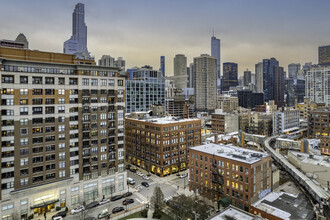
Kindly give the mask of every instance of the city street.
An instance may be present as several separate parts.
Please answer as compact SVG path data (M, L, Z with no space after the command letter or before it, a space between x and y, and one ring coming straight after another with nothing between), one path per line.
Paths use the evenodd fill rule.
M135 185L129 185L129 191L133 193L133 195L126 198L130 198L134 199L134 203L127 206L122 205L122 202L125 198L112 202L110 202L88 210L85 213L85 217L97 217L101 213L107 211L111 212L113 208L118 207L123 207L127 210L140 205L149 203L152 196L154 190L156 186L160 186L161 190L163 191L165 200L169 200L177 193L179 189L183 189L185 184L188 188L188 177L184 178L181 178L175 174L170 176L164 177L159 177L153 174L152 173L149 180L145 180L141 177L131 171L127 170L128 175L127 176L132 178L136 181ZM74 215L68 214L64 219L82 219L82 213ZM143 182L147 182L149 185L149 187L145 187L140 184ZM143 173L147 175L147 172L139 170ZM109 198L110 196L105 197Z

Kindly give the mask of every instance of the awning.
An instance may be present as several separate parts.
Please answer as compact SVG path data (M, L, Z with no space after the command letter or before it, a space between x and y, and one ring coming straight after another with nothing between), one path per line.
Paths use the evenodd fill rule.
M223 205L221 206L226 207L230 205L231 203L231 199L228 197L223 197L222 199L218 201L218 204Z
M56 200L51 200L47 201L34 205L30 207L30 209L39 208L41 208L51 204L55 203L59 201L59 199L54 199Z

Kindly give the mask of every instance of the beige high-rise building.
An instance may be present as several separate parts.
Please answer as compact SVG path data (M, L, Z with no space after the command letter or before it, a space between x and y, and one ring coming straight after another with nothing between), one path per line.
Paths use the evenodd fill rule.
M255 78L257 90L258 94L259 93L265 92L263 90L263 63L261 62L255 65L255 76L256 74Z
M187 59L185 55L181 54L177 54L174 59L174 73L175 85L177 89L187 88Z
M196 81L195 84L195 96L196 100L195 103L197 111L213 111L216 109L217 101L217 92L216 75L216 71L217 59L206 54L203 54L199 57L194 57L194 68Z

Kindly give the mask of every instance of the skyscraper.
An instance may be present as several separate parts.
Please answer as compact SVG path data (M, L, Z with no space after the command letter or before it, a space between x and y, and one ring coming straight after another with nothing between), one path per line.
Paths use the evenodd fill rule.
M73 13L72 28L72 35L70 39L64 42L64 45L63 52L67 54L75 54L77 58L82 59L89 59L91 58L87 48L87 27L85 23L85 15L84 4L80 3L78 3L75 7L75 9Z
M296 78L298 72L301 68L301 67L300 63L291 63L293 64L289 64L288 67L288 75L289 73L288 77L291 78Z
M162 73L162 75L165 79L165 56L161 56L160 59L160 70Z
M195 77L194 75L195 81L195 103L197 111L213 111L215 108L216 110L217 98L216 71L217 59L206 54L203 54L199 57L194 58L194 68L193 66Z
M186 88L187 86L187 59L185 55L181 54L177 54L174 59L174 71L175 85L177 89L179 89Z
M217 60L217 88L220 89L221 87L221 68L220 51L220 39L218 39L213 35L211 38L211 56L216 58Z
M270 58L272 59L263 59L263 91L265 95L265 101L274 100L274 66L279 66L279 62L274 58Z
M257 91L259 93L263 92L263 63L261 62L257 64L255 64L256 83Z
M228 63L223 63L223 72L222 87L222 91L229 91L230 86L231 87L234 87L238 85L238 64L236 63L226 62Z
M274 67L274 93L273 91L274 96L275 104L279 107L285 106L284 100L285 82L285 73L283 67L275 66Z
M245 71L244 72L244 81L243 79L244 83L243 81L243 86L248 86L251 82L251 71L247 70Z
M330 45L326 46L320 46L318 49L318 54L319 64L322 65L330 65Z

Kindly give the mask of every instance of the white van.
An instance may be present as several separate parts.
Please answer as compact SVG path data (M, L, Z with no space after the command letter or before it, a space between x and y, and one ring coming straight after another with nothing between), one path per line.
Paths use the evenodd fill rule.
M127 183L131 185L134 185L135 184L135 180L132 178L128 177L127 179Z

